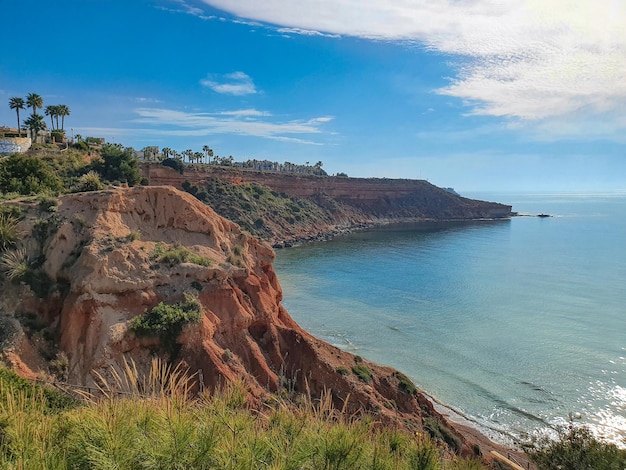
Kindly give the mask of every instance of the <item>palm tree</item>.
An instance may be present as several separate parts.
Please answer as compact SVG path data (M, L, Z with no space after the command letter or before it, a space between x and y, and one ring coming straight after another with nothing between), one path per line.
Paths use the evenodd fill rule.
M17 114L18 130L19 135L21 136L20 112L20 110L25 110L25 103L23 99L19 97L14 97L9 100L9 105L10 109L15 109Z
M162 149L162 153L165 160L166 159L170 157L168 156L172 153L172 149L168 147L166 147Z
M58 105L58 113L61 117L61 130L64 130L64 120L65 116L69 116L71 111L70 112L70 108L66 105L64 104L60 104L62 105ZM57 129L58 127L58 121L57 123Z
M39 131L46 129L46 124L42 115L37 114L33 114L25 121L25 125L30 129L33 142L36 142Z
M50 116L51 122L51 129L54 130L55 128L53 118L57 116L57 129L58 127L58 122L59 106L55 105L48 105L47 107L46 105L44 112L46 116Z
M40 95L33 93L28 93L26 103L28 107L32 107L33 109L33 114L36 115L37 113L37 108L42 109L43 107L43 99Z
M207 156L207 160L210 165L210 160L213 155L214 155L213 151L208 145L204 145L202 149L202 150L205 154Z
M188 160L188 162L192 162L191 161L193 154L193 150L189 149L187 149L182 152L183 156L186 156Z
M194 152L194 160L197 162L201 162L203 157L203 154L200 152Z

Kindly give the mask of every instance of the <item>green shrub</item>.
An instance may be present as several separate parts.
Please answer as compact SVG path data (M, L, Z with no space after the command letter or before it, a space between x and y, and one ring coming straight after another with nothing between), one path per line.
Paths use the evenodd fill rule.
M56 212L57 208L58 199L57 198L46 193L38 195L39 205L39 210L47 212Z
M346 367L342 366L341 366L336 369L337 373L338 373L343 376L347 376L349 373L348 369Z
M352 366L352 372L363 382L368 383L372 381L373 377L371 370L366 366L362 364L359 364Z
M175 158L167 158L167 159L162 160L161 165L172 168L173 169L177 171L181 174L183 174L184 170L184 164L181 159Z
M23 195L37 194L46 191L54 193L59 192L63 186L62 181L56 173L53 167L47 162L42 159L21 154L14 154L0 162L0 191L5 192L16 192Z
M183 263L192 263L204 266L210 266L213 262L208 258L204 257L192 252L185 247L180 245L168 246L158 243L155 248L151 256L151 258L159 262L168 264L171 266Z
M140 182L141 178L136 157L132 148L123 148L119 145L107 144L102 147L100 154L100 159L95 160L92 165L92 169L101 175L101 177L110 182L126 183L130 186L134 186Z
M65 139L65 131L61 129L55 129L50 132L51 138L52 138L54 142L59 143L63 142Z
M157 337L163 346L171 353L175 352L176 340L180 335L184 326L189 323L198 322L201 316L201 307L198 301L192 296L185 294L183 301L172 304L167 304L161 302L150 310L150 312L142 316L137 316L130 321L129 329L139 336Z
M6 278L10 281L18 281L24 279L29 268L29 260L24 249L20 249L5 251L0 258L0 268L4 271Z
M43 398L43 406L45 414L54 413L74 408L79 404L77 400L54 389L37 385L30 382L4 367L0 367L0 404L5 403L9 395L23 394L27 397L31 397L36 398L38 402L41 402L40 398Z
M410 379L405 375L399 372L395 372L394 375L398 381L398 386L401 392L412 395L416 395L418 391L416 387Z
M539 470L555 470L559 469L578 470L588 469L601 470L621 470L626 468L626 449L619 449L613 444L598 440L587 427L579 427L571 425L566 428L559 429L557 439L542 437L524 446L524 450L530 458L537 466Z
M69 359L67 355L63 352L59 352L53 360L49 364L51 371L59 381L66 381L68 377L69 365Z
M73 148L83 151L88 151L89 149L89 145L84 141L78 141L73 144Z
M0 252L5 251L16 246L17 242L21 237L22 233L18 226L19 220L16 216L4 213L0 213Z
M102 190L105 186L102 182L98 173L92 170L85 174L80 177L75 187L75 191L79 192L94 191Z
M462 445L461 441L452 430L443 424L442 422L435 418L426 418L424 421L424 426L432 438L446 443L457 453L461 452Z

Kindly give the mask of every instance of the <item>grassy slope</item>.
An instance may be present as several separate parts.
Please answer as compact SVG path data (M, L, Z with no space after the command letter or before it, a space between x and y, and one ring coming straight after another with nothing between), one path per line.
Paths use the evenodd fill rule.
M285 399L273 398L258 412L246 407L246 391L238 385L191 400L185 387L174 386L168 393L153 393L150 398L134 395L118 399L113 392L108 398L84 402L80 405L45 399L51 392L37 386L26 387L32 392L24 393L24 381L5 370L0 370L0 467L28 469L261 469L350 469L361 468L384 469L484 469L480 462L450 458L444 463L443 449L425 435L378 427L371 417L350 420L332 408L329 396L316 403L302 396L297 405Z

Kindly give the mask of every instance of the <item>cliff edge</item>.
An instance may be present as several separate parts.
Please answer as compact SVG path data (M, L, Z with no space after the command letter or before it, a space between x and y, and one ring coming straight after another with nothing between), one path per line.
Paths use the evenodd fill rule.
M107 378L112 369L121 370L126 359L133 358L140 372L148 370L153 354L164 355L201 375L204 387L214 388L232 381L244 381L254 402L271 391L308 392L315 398L330 389L336 406L352 413L371 412L382 422L403 423L420 430L427 419L445 423L427 398L401 373L369 362L316 339L297 325L281 304L282 292L272 266L274 252L268 245L241 232L237 225L217 215L213 210L190 195L170 187L116 188L62 196L56 209L43 214L37 206L28 207L21 225L30 257L39 259L35 273L17 284L4 280L5 295L1 303L3 321L18 330L4 353L4 358L25 376L49 372L45 356L50 354L49 339L67 359L63 380L76 385L94 386L97 381L96 372ZM143 316L161 302L171 306L188 294L200 302L200 321L188 324L176 339L176 350L167 350L157 337L138 337L130 327L133 318ZM40 319L38 328L24 319Z
M187 166L182 174L162 165L144 163L141 171L150 184L169 185L185 190L211 205L217 213L234 221L253 235L267 241L276 248L296 242L323 238L349 229L390 223L430 221L456 221L486 219L506 219L512 215L511 206L498 203L465 198L423 180L335 177L247 170L209 166Z

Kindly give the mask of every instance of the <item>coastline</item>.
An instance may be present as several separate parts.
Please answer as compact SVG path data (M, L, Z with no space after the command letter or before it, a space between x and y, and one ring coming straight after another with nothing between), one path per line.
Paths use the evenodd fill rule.
M432 405L436 411L446 419L451 427L469 443L480 447L482 456L486 456L494 451L508 458L519 465L530 469L535 468L517 444L514 436L505 433L492 428L482 426L450 405L442 402L420 388L419 393L425 397ZM273 249L285 249L298 247L309 243L329 241L339 236L394 225L400 226L414 224L443 223L470 223L509 221L510 218L449 219L442 220L420 218L386 219L372 220L368 223L361 223L339 228L334 228L325 232L319 232L314 235L277 241L272 244Z
M297 237L287 238L278 238L266 240L273 249L284 249L297 247L308 243L329 241L339 236L371 230L377 228L397 225L398 226L417 224L448 224L452 223L467 224L486 222L502 222L509 221L516 214L510 217L500 218L447 219L421 218L414 217L402 218L390 218L372 219L366 222L349 224L344 226L330 226L325 230L312 229L310 234Z

